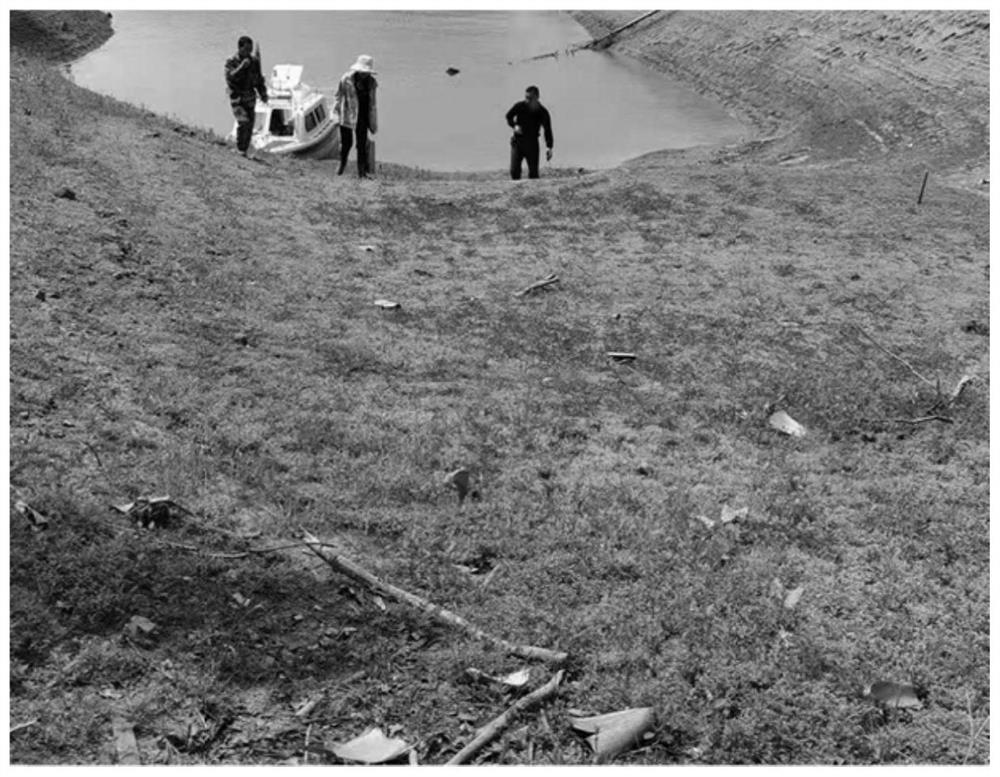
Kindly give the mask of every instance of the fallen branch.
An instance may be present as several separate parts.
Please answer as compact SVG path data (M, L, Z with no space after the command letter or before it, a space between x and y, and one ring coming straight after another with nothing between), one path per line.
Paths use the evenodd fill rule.
M940 396L940 391L937 383L920 374L917 370L904 359L890 351L879 343L870 335L861 328L855 324L851 324L852 328L853 327L878 348L888 355L902 364L916 377L928 385L935 388Z
M933 421L938 421L951 424L954 423L953 419L945 416L937 415L928 415L928 416L912 419L900 418L892 419L895 421L901 423L914 424L918 424Z
M381 580L346 557L323 550L324 544L306 531L304 541L308 549L335 570L365 585L374 592L420 610L439 622L465 631L475 638L492 644L509 654L530 660L537 660L560 664L566 661L568 654L528 645L520 645L492 636L463 618L423 598Z
M466 763L488 744L498 737L503 730L510 726L519 714L545 701L556 693L564 674L563 670L559 670L547 683L516 702L507 710L480 730L474 739L448 761L446 765L457 765Z
M237 552L207 552L203 549L198 547L169 541L162 541L163 545L169 548L204 554L207 558L233 560L245 558L253 554L265 554L290 549L300 548L302 543L296 543L263 548L252 548L245 551Z
M525 296L533 291L559 282L558 276L554 274L551 274L543 279L535 282L520 291L515 293L515 296Z

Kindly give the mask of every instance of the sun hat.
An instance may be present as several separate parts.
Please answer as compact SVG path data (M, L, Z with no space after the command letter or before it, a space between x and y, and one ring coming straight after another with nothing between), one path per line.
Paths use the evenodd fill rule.
M357 61L351 66L350 70L375 74L373 56L363 54L363 55L358 56Z

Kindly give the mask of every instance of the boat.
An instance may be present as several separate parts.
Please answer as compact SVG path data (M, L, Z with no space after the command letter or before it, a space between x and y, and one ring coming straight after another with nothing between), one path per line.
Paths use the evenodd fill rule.
M332 99L302 81L303 65L274 65L268 87L268 102L257 100L251 146L255 151L278 155L292 155L305 158L324 159L336 156L339 152L340 140L339 127ZM236 124L229 138L235 140Z

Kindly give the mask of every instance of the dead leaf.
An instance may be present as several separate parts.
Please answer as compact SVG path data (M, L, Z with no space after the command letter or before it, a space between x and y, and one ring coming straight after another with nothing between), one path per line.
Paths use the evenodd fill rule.
M642 742L644 735L655 725L655 716L653 708L633 708L597 716L582 718L571 718L571 725L575 730L589 735L586 739L594 753L597 763L606 763L621 753Z
M776 430L788 435L795 437L804 437L806 433L806 429L800 424L783 411L777 411L770 416L769 421L769 425Z
M527 684L530 680L530 669L525 668L514 672L504 676L497 676L488 674L473 668L468 668L465 673L474 680L494 682L514 688L520 688Z
M738 519L747 517L749 512L749 508L745 506L738 509L734 509L725 504L722 508L720 519L721 523L726 524Z
M714 528L715 524L714 520L704 515L699 514L694 517L701 522L706 528L710 529Z
M360 763L371 764L385 763L397 759L412 749L402 739L386 737L382 730L376 727L372 727L357 737L345 743L335 745L331 748L333 753L339 758Z
M787 592L785 596L783 604L784 608L791 610L795 607L804 592L804 586L799 586Z
M28 520L32 527L33 531L39 531L47 527L50 520L21 499L15 502L14 508L21 516Z
M888 708L903 709L921 709L923 705L917 694L917 689L913 685L888 681L878 681L867 687L864 692L865 696L873 699Z

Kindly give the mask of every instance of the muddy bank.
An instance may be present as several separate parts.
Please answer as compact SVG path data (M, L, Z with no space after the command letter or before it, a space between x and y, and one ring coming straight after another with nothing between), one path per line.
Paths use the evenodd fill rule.
M763 135L786 134L831 156L865 157L905 151L923 159L954 162L984 160L988 152L989 118L989 14L985 11L744 11L663 11L616 36L611 50L634 56L656 70L681 78L698 90L719 100L739 118L758 127ZM595 38L604 35L638 15L625 12L574 12L574 16Z

